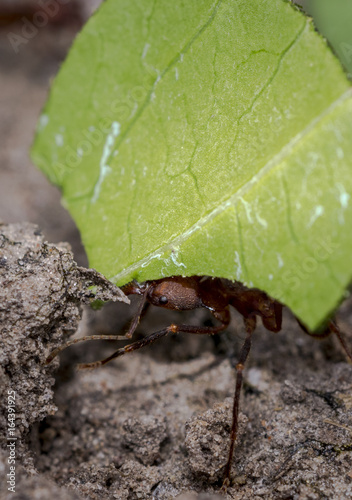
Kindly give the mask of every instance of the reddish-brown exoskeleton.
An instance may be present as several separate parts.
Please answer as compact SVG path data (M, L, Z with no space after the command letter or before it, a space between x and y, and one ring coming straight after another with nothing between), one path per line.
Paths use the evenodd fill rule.
M282 304L270 297L264 292L254 288L250 289L238 282L232 282L224 279L201 276L183 277L176 276L143 283L131 282L121 288L126 295L137 294L143 297L136 314L126 334L122 336L114 336L96 335L70 341L52 352L47 360L48 364L62 350L68 346L83 340L131 338L147 305L151 304L156 306L179 311L190 310L202 307L209 310L220 325L213 327L206 327L172 324L161 330L119 349L105 359L91 363L82 364L78 365L80 369L93 368L101 366L118 357L150 344L170 333L184 332L194 334L215 334L222 331L229 325L230 319L229 305L233 306L243 317L246 331L246 337L241 349L236 367L236 383L233 407L233 415L228 458L225 468L223 489L226 489L230 482L231 466L238 429L238 418L240 394L243 380L243 371L251 346L252 334L256 326L257 316L261 318L263 324L269 331L276 332L281 331L282 317ZM334 322L330 321L327 328L320 337L335 333L339 339L348 357L352 360L351 354L338 328ZM298 321L302 329L309 334L311 333Z

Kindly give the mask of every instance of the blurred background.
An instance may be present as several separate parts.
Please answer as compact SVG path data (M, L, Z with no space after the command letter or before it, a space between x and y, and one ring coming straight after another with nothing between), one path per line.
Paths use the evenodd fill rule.
M102 0L0 0L0 146L0 220L5 223L28 221L38 224L49 242L68 241L72 245L76 260L83 266L87 263L78 232L72 220L60 203L60 191L50 184L40 171L30 162L29 150L33 140L37 121L46 100L52 79L58 71L75 37L91 14L100 4Z
M0 0L0 108L1 112L0 131L0 219L4 222L14 222L27 221L38 224L50 242L67 241L72 245L76 259L80 265L87 265L85 254L80 242L79 235L72 220L60 203L60 194L35 167L30 161L28 152L33 139L37 121L48 94L51 82L65 57L75 36L95 9L99 6L102 0ZM296 3L314 18L315 25L327 39L351 78L352 72L352 2L347 0L301 0Z

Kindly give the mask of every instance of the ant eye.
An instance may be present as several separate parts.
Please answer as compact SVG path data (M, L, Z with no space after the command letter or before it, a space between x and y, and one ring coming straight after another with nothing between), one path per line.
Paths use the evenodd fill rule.
M164 305L168 303L168 298L165 296L161 296L159 299L159 304Z

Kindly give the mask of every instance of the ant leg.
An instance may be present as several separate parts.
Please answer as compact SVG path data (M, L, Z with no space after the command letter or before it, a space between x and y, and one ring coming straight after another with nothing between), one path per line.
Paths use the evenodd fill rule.
M237 438L238 428L238 418L240 397L243 381L243 370L251 348L252 336L254 330L256 326L256 316L250 316L244 318L246 333L246 337L241 349L238 362L236 366L236 384L233 407L232 427L230 437L230 446L227 463L226 464L222 491L225 492L230 484L230 476L235 444Z
M352 353L340 329L335 321L331 320L329 321L325 330L320 333L316 334L310 332L300 320L296 318L297 321L302 330L309 335L320 339L328 336L332 333L336 335L348 359L352 362Z
M196 334L215 334L226 328L227 324L225 323L217 327L200 327L188 325L177 325L173 324L159 331L149 335L140 340L119 349L108 357L102 360L90 363L83 363L78 365L77 368L81 370L84 369L93 369L104 365L112 360L125 354L136 350L153 343L164 336L170 333L180 333L180 332Z
M177 325L170 325L170 326L152 334L147 336L140 340L119 349L112 354L108 357L102 360L90 363L82 363L77 365L78 370L89 369L93 369L102 366L106 364L112 360L117 358L127 353L132 352L145 346L153 343L160 338L167 335L169 333L177 333Z
M330 333L335 333L341 345L350 361L352 362L352 353L348 346L344 337L341 331L338 326L334 321L330 320L328 324L329 332Z
M59 353L68 347L77 343L90 340L125 340L131 338L138 325L140 320L144 315L148 308L149 304L146 300L147 293L149 287L147 287L143 293L143 297L138 307L138 310L131 323L126 334L122 335L98 335L86 336L76 339L71 340L53 350L47 358L45 362L46 365L50 363Z
M310 331L308 329L296 316L295 318L302 331L308 335L314 337L318 339L321 339L326 337L330 335L331 332L328 326L325 330L318 333L313 333Z

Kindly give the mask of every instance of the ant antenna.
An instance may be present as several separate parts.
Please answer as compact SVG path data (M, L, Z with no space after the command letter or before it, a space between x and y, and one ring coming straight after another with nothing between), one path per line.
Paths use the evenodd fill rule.
M136 314L133 319L128 330L125 335L127 339L128 339L132 338L133 334L136 329L138 325L142 315L146 307L146 306L150 304L146 302L147 298L148 291L151 285L147 285L146 287L139 305Z
M46 359L45 364L50 364L53 359L61 352L70 346L84 341L95 340L126 340L129 338L125 335L93 335L91 336L86 336L76 339L71 340L53 350L50 354Z

